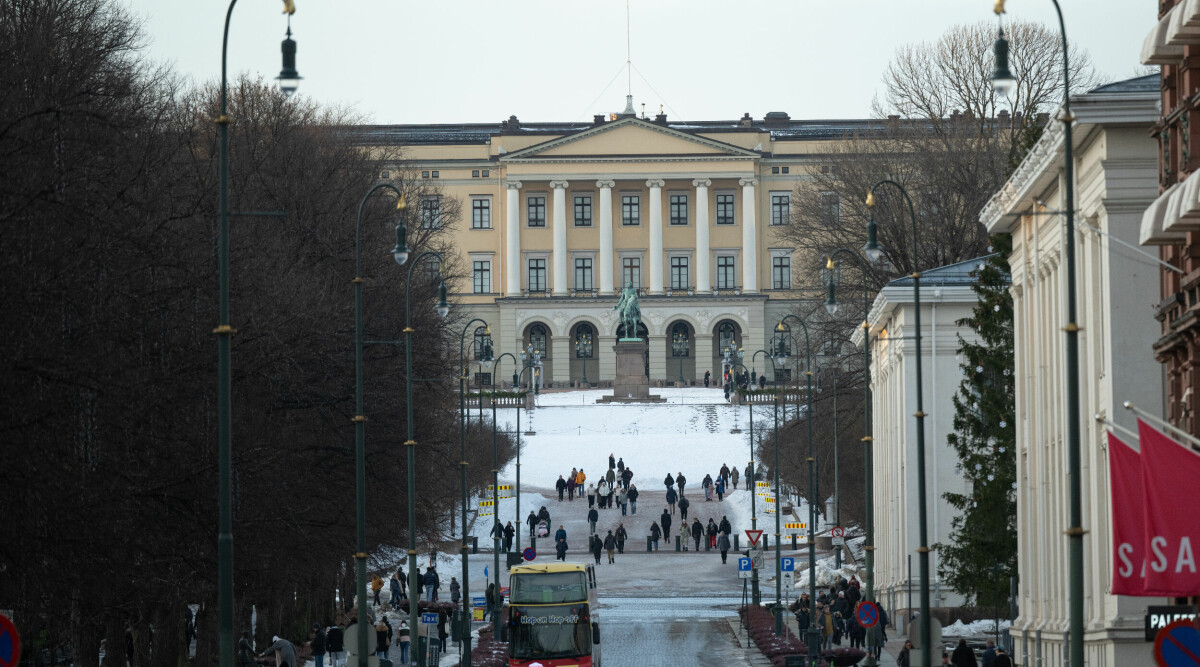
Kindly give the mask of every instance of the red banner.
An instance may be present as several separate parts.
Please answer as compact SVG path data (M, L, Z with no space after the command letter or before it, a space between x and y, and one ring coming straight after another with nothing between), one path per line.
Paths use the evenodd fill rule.
M1195 507L1195 492L1200 486L1200 455L1174 441L1156 429L1138 419L1141 450L1144 523L1145 594L1159 596L1200 596L1200 575L1194 549L1200 545L1200 514Z
M1117 595L1146 596L1144 581L1145 572L1145 547L1141 457L1139 453L1109 431L1108 438L1109 467L1112 496L1112 557L1113 569L1112 592Z

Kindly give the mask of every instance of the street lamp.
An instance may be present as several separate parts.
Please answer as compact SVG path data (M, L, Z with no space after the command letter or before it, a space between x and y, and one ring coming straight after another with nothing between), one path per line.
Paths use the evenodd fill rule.
M407 438L405 442L407 469L407 499L409 579L410 624L419 618L417 586L415 492L415 453L413 401L412 335L414 331L411 325L411 288L414 269L426 258L436 259L439 269L444 260L441 254L435 251L424 251L417 255L409 266L405 290L405 361ZM393 251L394 258L401 266L407 261L411 252L405 243L406 225L402 222L397 227L397 244ZM440 317L446 317L450 308L446 298L446 284L441 280L438 289L438 299L436 311ZM364 622L364 616L360 616L359 623Z
M499 470L497 447L497 411L496 406L497 400L495 389L497 385L493 381L493 390L491 399L492 409L492 420L493 488L493 527L492 532L494 561L493 566L496 579L495 594L493 598L493 606L491 610L493 625L493 638L498 640L501 636L501 630L498 611L502 608L502 604L499 554L501 550L501 530L499 520L498 476ZM500 373L500 364L504 357L512 359L515 366L517 359L513 354L506 352L498 356L495 361L495 372L498 377Z
M577 337L575 345L576 355L581 360L583 367L582 383L585 385L589 384L586 374L586 365L587 359L593 355L592 334L587 332L581 332Z
M355 385L356 409L353 421L355 425L356 495L357 550L354 556L356 561L356 582L357 610L360 621L366 618L366 544L365 527L366 523L365 476L365 424L367 420L364 409L363 326L362 286L365 280L362 276L361 247L361 225L366 203L370 196L380 189L388 189L398 196L397 209L401 214L397 225L402 227L405 207L403 194L390 183L381 183L371 188L361 199L355 226L355 276L353 280L355 308ZM358 667L367 667L367 632L358 632Z
M918 254L918 225L912 201L904 187L893 180L883 179L872 186L865 202L871 213L868 223L868 242L864 250L873 262L883 253L876 240L876 223L874 219L875 189L882 185L890 185L899 191L907 202L912 223L912 271L910 275L913 284L916 393L917 463L919 538L920 606L922 667L931 667L932 645L930 615L929 556L927 518L924 421L926 415L923 410L922 348L919 259Z
M521 483L520 470L521 466L520 459L520 413L523 396L519 396L519 401L517 407L516 432L516 479L515 504L516 530L515 534L517 551L520 552L521 520L520 505ZM525 352L521 353L522 368L513 375L513 389L519 394L520 388L520 376L526 370L530 370L530 382L534 384L536 372L541 366L542 354L530 344ZM535 395L537 394L535 386Z
M463 640L463 667L470 667L471 640L470 631L471 612L469 590L469 550L467 542L467 514L468 496L467 465L466 455L467 411L465 405L465 382L467 378L467 365L465 355L465 335L476 322L485 326L485 336L481 343L481 349L476 349L476 357L486 369L491 367L493 350L490 335L490 324L479 318L474 318L464 326L460 339L460 436L461 506L462 543L461 547L462 561L462 579L461 588L463 607L462 634Z
M689 340L685 332L676 332L673 337L673 353L679 360L679 373L678 384L682 387L684 383L683 368L684 359L687 355L689 350Z
M1081 467L1078 328L1076 320L1077 300L1075 257L1075 193L1072 124L1075 119L1070 110L1070 81L1069 52L1064 20L1058 0L1052 0L1059 20L1063 63L1063 110L1057 119L1063 124L1065 217L1064 222L1064 246L1066 289L1066 322L1063 328L1065 334L1068 473L1070 497L1070 524L1066 532L1069 538L1069 654L1071 667L1082 667L1084 663L1084 632L1083 537L1086 531L1082 528ZM1007 71L1007 42L1001 52L1002 32L996 46L997 72ZM997 15L1004 14L1004 0L997 0L994 9Z
M218 243L219 304L218 325L212 332L217 336L218 360L218 379L217 383L219 498L218 553L218 653L220 667L233 667L235 660L233 625L234 619L231 453L231 337L234 331L230 324L229 303L229 231L228 182L229 161L228 126L231 121L228 115L227 55L230 20L237 0L230 0L224 24L221 61L220 109L216 122L219 132L218 164L219 172L219 210ZM290 16L296 11L291 1L286 0L285 11L289 16L289 41L293 46L291 66L294 73L294 41L290 41Z
M751 397L746 403L749 408L750 430L749 435L750 451L749 468L750 474L745 477L746 489L751 492L752 530L757 529L756 499L757 489L756 483L757 469L755 462L755 446L753 416L753 408L754 402ZM758 570L756 568L752 570L751 585L752 601L755 606L759 605L761 601ZM744 371L748 369L738 360L730 366L730 371L740 368ZM760 353L770 359L770 353L760 349L752 354L752 363ZM732 345L728 351L732 353Z
M776 360L786 363L788 354L782 335L785 330L785 321L795 320L803 329L805 338L807 390L807 412L806 416L808 447L809 451L808 460L810 497L809 502L809 564L810 614L813 619L817 618L816 610L815 533L815 506L813 502L811 489L815 488L815 478L812 430L812 359L809 333L806 325L799 317L789 314L780 320L776 327ZM820 652L820 634L814 623L807 632L810 665L816 666ZM776 461L776 486L778 490L778 461ZM777 536L777 571L779 568L778 534ZM777 625L781 619L777 618Z
M817 365L818 381L817 391L822 392L823 386L821 373L827 367L831 368L833 381L832 406L833 449L834 471L834 525L841 528L840 511L840 491L838 441L837 383L840 369L839 360L835 356L835 361ZM835 551L835 566L840 571L842 563L841 551L838 547Z
M862 441L864 445L865 485L865 543L864 547L866 563L866 601L875 602L874 587L873 476L873 444L871 420L870 347L868 315L870 307L870 289L867 277L867 267L862 261L859 255L845 248L837 248L827 258L826 268L830 270L826 306L831 315L838 310L835 288L841 273L835 270L834 258L843 254L851 256L863 272L863 328L864 392L864 434ZM877 664L872 650L869 650L864 667L873 667ZM868 646L873 648L875 628L867 628Z

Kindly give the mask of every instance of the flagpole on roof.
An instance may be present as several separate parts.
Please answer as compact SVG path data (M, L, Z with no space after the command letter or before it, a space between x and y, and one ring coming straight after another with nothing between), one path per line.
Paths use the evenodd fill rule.
M1145 411L1139 408L1129 401L1125 401L1123 405L1125 408L1132 411L1141 418L1157 426L1165 432L1169 432L1174 437L1188 443L1192 449L1200 450L1200 440L1175 426L1151 413Z

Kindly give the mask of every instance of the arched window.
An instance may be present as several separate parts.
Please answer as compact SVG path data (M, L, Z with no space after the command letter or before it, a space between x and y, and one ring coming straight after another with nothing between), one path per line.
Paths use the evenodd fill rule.
M547 332L545 326L538 324L534 324L530 329L529 338L529 342L533 347L535 351L539 353L544 357L546 356L547 346Z
M486 341L488 337L487 332L487 328L484 326L478 326L474 332L474 344L473 342L474 357L477 361L483 358Z
M718 354L722 353L731 345L737 348L736 335L736 329L733 323L725 321L718 325L718 338L719 346L717 350Z
M677 358L690 356L690 347L691 343L689 335L689 328L687 324L683 322L678 322L672 326L671 332L672 350L672 356Z
M574 344L577 358L588 359L593 357L594 330L589 324L581 324L576 328L576 332Z

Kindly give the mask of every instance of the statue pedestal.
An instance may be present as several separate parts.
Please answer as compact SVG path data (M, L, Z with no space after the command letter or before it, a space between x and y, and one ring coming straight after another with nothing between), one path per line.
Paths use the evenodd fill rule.
M613 395L603 397L597 400L598 403L625 403L666 402L663 397L649 394L649 383L645 368L645 356L648 346L644 341L620 339L613 348L616 361L616 375L613 385Z

